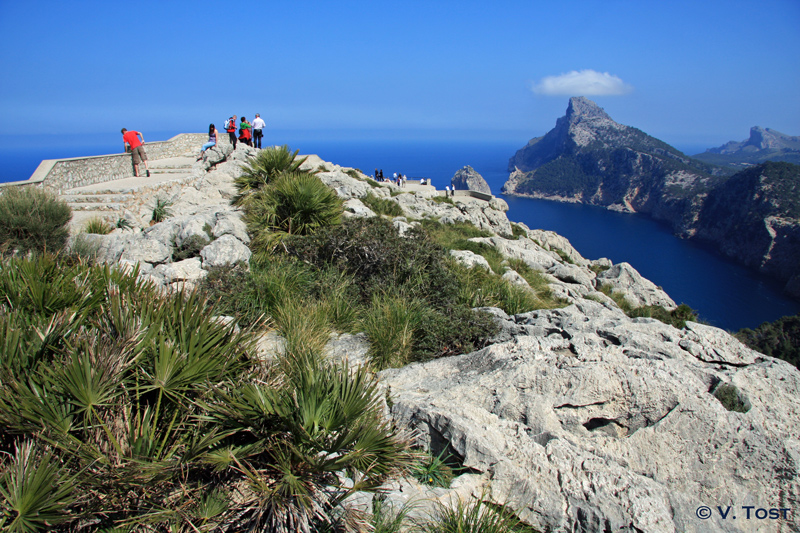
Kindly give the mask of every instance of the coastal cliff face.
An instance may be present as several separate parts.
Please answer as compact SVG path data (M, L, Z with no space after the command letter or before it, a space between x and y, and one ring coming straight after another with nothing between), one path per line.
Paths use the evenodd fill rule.
M787 163L768 162L740 172L709 194L700 211L696 224L696 237L716 243L721 252L769 275L789 280L790 286L800 285L800 167Z
M786 163L766 163L729 177L726 172L690 158L665 143L634 128L616 123L598 106L585 97L571 98L566 114L546 136L533 139L509 160L510 175L502 191L508 194L591 204L622 212L640 212L669 223L676 235L686 238L695 237L712 242L726 255L762 272L788 282L787 290L795 296L800 296L800 212L797 208L800 185L800 167ZM750 146L774 147L777 138L771 130L759 130Z

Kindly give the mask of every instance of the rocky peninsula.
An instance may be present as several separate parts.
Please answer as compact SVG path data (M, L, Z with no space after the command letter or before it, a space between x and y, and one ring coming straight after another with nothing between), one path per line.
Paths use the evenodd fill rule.
M386 397L385 416L414 435L418 445L436 454L446 452L459 461L464 471L448 489L429 489L408 478L384 486L389 503L448 501L471 494L509 507L537 531L693 532L800 531L796 515L800 507L800 373L792 365L752 351L723 330L690 321L681 330L651 318L630 318L608 294L620 296L631 306L655 305L674 310L672 298L627 265L583 258L562 236L509 222L504 200L457 197L450 203L435 200L444 193L430 188L406 193L392 184L375 184L359 171L310 156L305 162L345 203L347 217L378 217L363 201L370 195L398 204L404 215L390 218L401 233L430 217L444 223L467 222L492 234L474 240L543 274L564 307L510 315L497 308L487 309L501 328L489 345L479 351L383 371L378 375ZM254 149L221 145L192 168L192 179L170 189L144 193L118 213L135 222L133 228L85 237L97 247L99 261L138 268L141 276L169 290L195 285L214 266L249 261L249 237L240 212L229 203L235 192L233 181ZM655 191L679 183L700 187L713 182L713 176L685 170L659 173L661 181L612 193L605 185L590 196L621 207L665 213L692 198L656 197ZM572 99L569 116L558 122L563 134L546 136L541 142L552 150L597 143L597 128L623 138L630 134L581 100ZM368 342L364 336L334 335L328 345L328 355L364 365ZM548 156L533 149L512 159L516 170L505 190L517 194L534 194L523 182L525 164L541 164ZM173 251L194 235L208 240L195 257L175 262ZM169 202L174 215L151 226L144 223L157 197ZM664 170L654 156L628 151L623 164ZM472 268L491 268L482 256L467 250L452 255ZM281 348L281 339L267 331L259 346L262 358ZM369 513L373 495L364 492L348 503ZM500 275L516 284L527 284L506 262ZM755 509L776 510L785 518L758 521ZM689 165L664 148L662 156ZM583 194L577 188L563 197L577 199ZM744 520L745 508L753 509L754 519ZM717 511L731 509L737 521Z
M798 188L800 181L800 166L785 162L766 162L746 169L732 176L733 171L690 158L667 144L633 127L618 124L603 109L584 97L571 98L565 116L558 119L555 128L542 137L533 139L509 160L509 179L502 188L506 194L590 204L621 212L642 213L669 224L676 235L710 242L722 253L756 270L784 281L786 292L800 298L800 218ZM773 146L761 136L762 144Z

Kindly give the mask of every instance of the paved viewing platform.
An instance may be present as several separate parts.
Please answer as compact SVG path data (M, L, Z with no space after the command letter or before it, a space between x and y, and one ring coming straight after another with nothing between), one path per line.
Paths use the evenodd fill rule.
M67 202L74 212L70 225L77 228L83 226L87 220L98 217L113 223L141 196L152 196L153 191L166 191L197 178L197 173L192 171L200 148L207 138L205 134L180 134L167 141L145 143L150 173L148 178L144 163L139 166L139 177L135 177L130 154L125 153L43 161L29 180L0 184L0 188L12 186L34 186L51 190ZM423 193L427 196L444 196L445 192L416 178L407 180L403 186L397 186L393 181L381 184L400 192ZM473 191L460 190L455 192L455 201L468 204L491 201L494 196ZM224 136L220 138L220 144L228 144L228 138Z

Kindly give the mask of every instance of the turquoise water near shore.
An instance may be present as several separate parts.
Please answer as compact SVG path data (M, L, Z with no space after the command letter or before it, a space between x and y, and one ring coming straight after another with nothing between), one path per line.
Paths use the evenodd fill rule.
M461 141L311 140L299 138L264 139L273 144L285 144L304 153L316 153L323 159L340 165L358 168L369 175L378 167L387 175L399 171L411 177L428 177L436 187L442 189L458 169L468 164L483 175L496 195L503 197L509 204L508 218L535 228L554 231L568 238L575 248L587 259L606 257L615 262L628 261L644 276L663 288L677 303L685 303L698 310L702 319L716 326L731 330L757 326L763 322L800 312L800 303L782 294L781 284L751 271L716 253L710 247L673 236L667 226L643 216L617 213L595 207L499 195L507 176L508 159L528 140L481 141ZM0 182L27 179L42 159L96 155L121 152L121 140L115 136L84 136L72 143L39 142L17 145L0 140ZM146 134L147 141L166 140L175 133L167 132L160 135Z

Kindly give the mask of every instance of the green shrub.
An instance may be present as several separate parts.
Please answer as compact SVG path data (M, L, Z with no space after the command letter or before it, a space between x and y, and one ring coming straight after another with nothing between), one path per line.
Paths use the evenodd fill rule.
M57 252L63 249L69 235L68 224L72 216L69 206L50 192L32 187L5 187L0 198L0 252L5 251L12 253L26 254L30 252Z
M449 488L454 475L453 470L447 463L444 451L437 456L434 456L428 453L422 454L418 461L414 463L411 469L411 475L420 482L428 486Z
M455 296L457 283L446 270L444 249L429 240L424 232L412 230L402 237L390 221L380 218L361 219L361 218L346 219L340 226L330 227L309 238L291 240L285 243L289 252L303 261L318 267L333 267L352 276L361 296L361 301L366 304L370 302L373 292L380 291L387 287L395 287L411 296L417 295L436 305L444 301L451 302Z
M678 307L671 311L659 306L643 306L626 311L629 317L647 317L654 318L666 324L668 324L680 329L684 328L687 320L692 321L697 321L697 313L689 306L681 303Z
M369 192L365 197L361 198L362 203L368 207L378 215L385 215L393 217L399 216L403 216L404 213L401 206L398 203L386 198L380 198Z
M404 295L390 294L375 294L362 322L364 329L370 342L368 356L373 367L377 370L402 367L410 361L413 345L415 331L420 327L422 316L421 309L423 304L418 301L407 299Z
M518 239L522 237L527 237L527 231L520 225L515 223L511 223L512 234L513 238Z
M737 338L751 348L769 356L782 359L800 368L800 315L785 316L773 322L764 323L753 330L746 328L734 334Z
M249 272L244 265L233 268L225 267L210 269L208 274L201 283L200 288L209 299L218 302L221 311L225 314L236 316L239 321L246 325L255 325L265 318L272 318L281 307L294 300L306 300L314 291L315 278L312 269L307 265L282 256L274 256L268 261L251 261Z
M250 158L247 165L242 167L242 174L234 180L234 184L237 189L237 194L233 201L233 205L243 205L249 195L262 189L282 175L290 173L296 173L300 172L299 168L307 158L297 159L298 150L291 152L287 145L279 147L270 147L260 150L255 157Z
M436 196L431 198L435 203L447 203L445 204L455 205L455 204L454 200L450 197L446 196Z
M151 220L151 224L154 224L162 222L171 216L172 216L171 210L169 209L172 203L166 200L157 197L152 213Z
M172 257L173 261L176 262L195 257L199 257L203 248L208 245L211 241L210 239L202 235L194 234L183 240L180 245L175 243L173 248Z
M422 361L434 358L468 353L486 346L490 338L497 333L499 327L490 314L482 311L475 311L461 303L456 303L446 307L437 307L429 306L423 309L421 324L416 333L412 355L412 359L416 361Z
M66 258L76 262L83 262L89 264L93 264L94 263L100 248L100 243L90 241L90 240L85 233L81 233L72 238Z
M254 236L250 247L255 251L263 251L268 249L279 239L287 235L309 235L323 227L340 224L343 211L343 202L334 191L313 175L305 173L293 173L282 175L268 186L250 195L244 205L244 219L248 226L248 231Z
M527 533L535 531L528 526L524 524L512 513L503 507L484 502L482 496L465 503L462 499L458 499L455 506L443 504L438 505L431 519L422 524L421 531L425 533Z
M110 233L115 229L110 223L103 219L99 217L94 217L86 221L83 228L84 233L91 234L96 234L105 235Z
M732 384L720 383L715 389L713 394L728 411L731 411L744 413L750 410L749 402L741 396L737 387Z
M130 222L125 218L123 217L119 217L115 225L117 229L128 229L132 228L132 226Z

